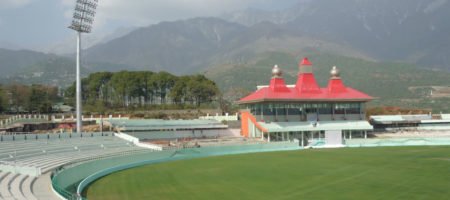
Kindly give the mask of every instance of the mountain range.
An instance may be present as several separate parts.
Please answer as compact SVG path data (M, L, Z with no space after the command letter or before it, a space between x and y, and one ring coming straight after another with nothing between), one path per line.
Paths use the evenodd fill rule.
M285 10L272 12L268 11L249 10L232 13L222 16L223 19L227 19L231 21L249 26L267 21L287 27L301 33L342 44L346 44L378 60L403 61L419 64L428 68L438 68L450 70L450 61L449 57L450 51L450 25L447 21L450 16L450 2L446 0L366 0L343 0L339 1L327 0L303 0L294 6Z
M450 3L446 0L399 0L395 1L385 0L372 1L368 0L345 0L341 1L323 0L302 0L293 7L280 11L265 11L252 9L228 14L221 16L222 20L215 18L199 18L162 23L138 29L129 34L106 43L97 45L87 50L87 60L126 65L141 69L164 70L176 73L188 73L201 70L217 63L229 62L236 63L246 62L253 59L258 53L268 51L283 51L299 53L305 49L329 52L347 56L380 61L398 61L412 63L428 68L450 70L450 62L449 58L450 50L450 24L445 21L450 17Z
M48 54L27 50L14 50L0 49L0 66L1 76L0 83L5 84L15 83L32 84L44 84L65 87L73 83L75 79L75 63L72 59L52 54ZM91 71L83 67L82 70L82 75L87 76Z
M340 1L328 0L300 0L297 4L284 10L268 11L252 9L225 14L219 17L204 17L161 23L135 29L104 41L84 50L82 56L86 73L100 71L139 70L166 71L179 75L198 73L203 73L217 81L220 87L225 91L238 87L250 90L269 77L271 65L278 64L295 67L298 59L305 56L319 62L320 75L326 81L326 70L332 65L342 65L350 75L347 80L359 89L375 93L373 95L384 99L392 96L396 98L417 98L407 88L414 86L448 85L450 66L450 24L445 21L450 18L450 2L446 0L344 0ZM56 76L74 70L73 54L67 57L28 51L0 50L0 70L3 76L19 77L23 74L34 74L45 73L59 67L64 70L45 78L55 80L66 76ZM376 81L375 77L387 77L378 87L367 80ZM389 85L402 85L390 91ZM373 72L370 79L364 79L368 72ZM409 74L407 79L397 78L403 74ZM288 69L289 74L297 74L293 69ZM323 58L328 62L320 62Z

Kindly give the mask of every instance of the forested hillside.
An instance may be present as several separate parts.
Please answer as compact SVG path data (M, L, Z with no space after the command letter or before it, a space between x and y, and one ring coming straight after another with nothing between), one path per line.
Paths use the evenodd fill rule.
M387 105L424 108L433 108L436 110L446 110L450 111L450 107L446 101L450 101L450 98L430 98L431 86L444 85L449 85L450 73L439 71L426 70L418 68L414 65L401 63L387 62L371 62L365 60L314 52L306 53L314 65L314 72L318 82L322 87L326 86L330 77L329 72L334 64L340 69L343 80L346 85L365 92L370 95L376 97L371 105ZM226 65L218 66L207 71L206 75L217 82L218 86L222 89L230 101L236 100L246 94L255 90L257 85L268 85L270 80L272 67L276 64L282 68L287 84L295 84L298 71L298 61L301 57L293 54L278 52L265 53L266 54L252 64L240 65ZM414 90L413 87L419 87L423 90Z

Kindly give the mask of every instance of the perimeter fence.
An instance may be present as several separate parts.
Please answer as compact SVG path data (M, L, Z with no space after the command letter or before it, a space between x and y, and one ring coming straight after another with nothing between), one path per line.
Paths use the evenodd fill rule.
M379 147L386 146L433 146L446 145L450 145L450 138L448 137L433 137L435 138L427 137L418 137L414 138L395 138L373 139L356 139L346 140L345 142L345 146L350 147L376 147L381 146Z
M65 198L70 200L75 199L87 199L82 195L85 188L94 181L102 177L115 172L145 165L172 161L213 156L237 154L248 153L278 151L302 149L297 142L271 142L273 143L251 144L231 146L216 146L185 149L176 149L142 153L131 155L114 157L95 161L64 166L56 170L52 175L52 185L55 191ZM449 145L450 145L450 138L394 138L392 139L356 139L346 140L344 146L349 147L405 146ZM318 140L311 146L316 147L323 146L323 141Z
M115 172L140 166L177 160L197 158L213 156L260 152L291 150L301 149L297 143L293 142L273 142L275 143L254 144L231 146L218 146L197 148L187 149L169 150L150 152L132 155L111 158L84 163L76 165L64 166L56 170L52 175L52 183L53 189L65 198L70 200L75 199L87 199L82 196L84 189L92 182L102 177Z

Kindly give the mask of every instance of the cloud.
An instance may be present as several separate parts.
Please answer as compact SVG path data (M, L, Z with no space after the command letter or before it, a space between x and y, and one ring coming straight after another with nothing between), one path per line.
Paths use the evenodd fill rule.
M0 3L0 10L2 9L6 9L17 8L25 6L29 4L35 0L1 0Z
M99 5L97 11L95 26L101 26L107 23L116 22L127 24L131 26L142 26L163 21L168 21L203 16L216 16L224 13L247 8L251 5L276 3L276 0L149 0L130 0L126 1L122 0L99 0ZM65 16L71 18L72 11L74 4L74 0L63 0L62 2L64 6L68 7L70 11L66 12Z

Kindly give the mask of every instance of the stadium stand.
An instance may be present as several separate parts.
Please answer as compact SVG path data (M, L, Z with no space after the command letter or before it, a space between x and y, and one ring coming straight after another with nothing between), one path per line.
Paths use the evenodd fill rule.
M0 148L0 199L38 199L33 191L34 185L39 178L41 174L47 174L54 169L66 164L75 163L81 163L99 159L145 152L149 152L149 150L144 148L138 147L129 142L113 136L112 133L97 134L85 133L81 135L64 133L65 134L34 134L12 135L1 135Z
M385 132L405 131L426 130L431 130L429 131L438 130L450 130L450 114L441 114L437 115L386 115L370 116L370 122L374 127L374 131Z
M109 120L108 122L114 127L118 128L122 131L130 132L133 131L160 131L181 130L196 130L219 129L225 129L229 127L216 120L206 120L198 119L196 120Z

